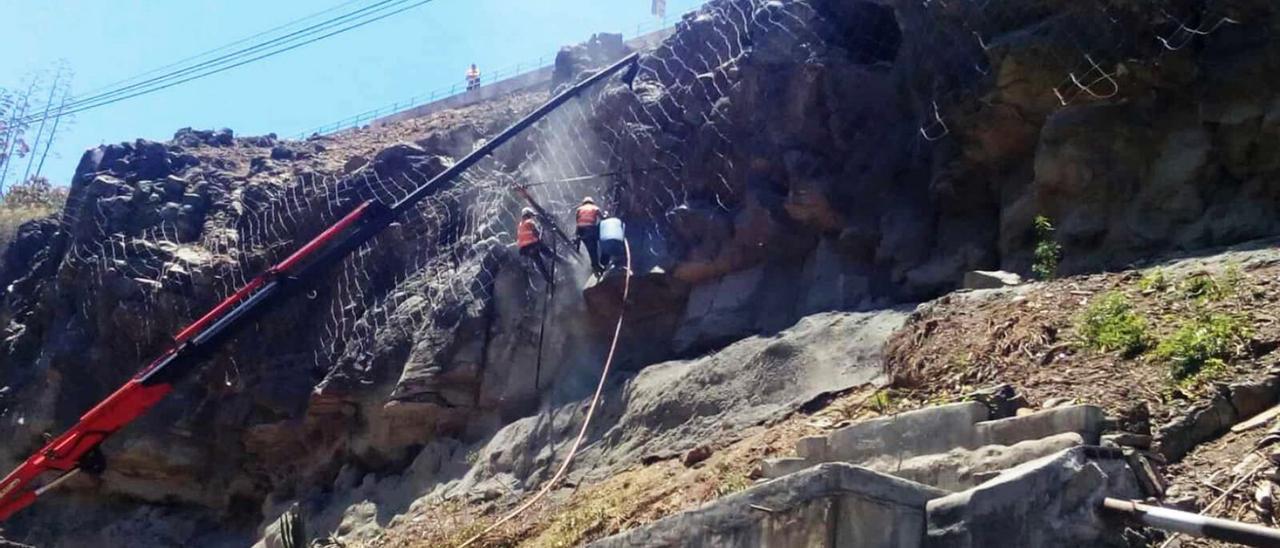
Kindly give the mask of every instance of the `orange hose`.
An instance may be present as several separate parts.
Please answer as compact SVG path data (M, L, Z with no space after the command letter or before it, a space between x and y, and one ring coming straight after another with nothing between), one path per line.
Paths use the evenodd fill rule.
M624 318L629 292L629 286L632 274L629 243L624 237L624 246L626 257L626 266L623 295L623 302L613 337L603 370L584 422L566 458L554 475L532 498L482 531L456 547L464 548L480 540L489 533L518 516L547 495L564 476L584 439L601 397L616 351Z

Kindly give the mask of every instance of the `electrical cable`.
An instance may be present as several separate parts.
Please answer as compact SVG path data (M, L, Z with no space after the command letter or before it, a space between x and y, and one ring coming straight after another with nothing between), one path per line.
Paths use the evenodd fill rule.
M186 63L230 48L294 25L360 2L365 0L350 0L332 7L253 34L210 50L195 54L133 76L119 80L88 90L85 94L97 94L111 89L119 85L134 81L146 76L158 73L172 68L181 66Z
M377 12L355 14L373 9L382 10L382 6L397 7L410 0L381 0L379 3L307 28L256 46L248 48L184 69L92 97L73 101L65 110L49 117L74 114L165 89L184 83L216 74L253 62L283 53L366 25L409 10L435 0L421 0L385 13ZM294 40L349 23L349 25L301 42L291 43L287 41L280 43L286 37ZM285 46L228 65L223 63L262 51L268 45ZM24 119L24 123L40 122L45 117L35 116ZM174 81L166 81L192 72L196 74ZM376 14L373 18L362 20L358 18ZM137 90L132 93L126 93L130 90Z

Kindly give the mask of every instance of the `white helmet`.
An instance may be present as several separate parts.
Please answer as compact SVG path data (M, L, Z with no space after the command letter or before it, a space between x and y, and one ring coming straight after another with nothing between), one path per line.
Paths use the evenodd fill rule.
M521 217L530 217L536 215L533 209L528 207L524 207L521 212Z

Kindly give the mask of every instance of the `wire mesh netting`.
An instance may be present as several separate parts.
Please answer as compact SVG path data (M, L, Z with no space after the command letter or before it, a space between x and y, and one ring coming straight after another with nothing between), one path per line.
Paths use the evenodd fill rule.
M683 19L674 35L640 58L638 71L629 85L611 78L573 100L431 195L395 226L348 257L325 286L308 296L328 302L321 345L310 367L322 370L345 356L357 367L366 366L377 334L397 317L396 328L413 331L429 321L439 304L489 298L498 265L492 258L496 248L511 246L522 200L512 189L526 187L560 226L572 227L571 212L584 195L603 197L608 208L628 216L638 252L656 258L670 239L668 212L692 201L703 201L728 212L739 206L750 151L741 151L726 131L729 96L751 93L740 89L742 66L778 57L790 62L820 63L831 54L833 32L845 37L840 44L869 65L892 62L901 47L928 48L909 72L917 117L910 129L925 145L951 137L957 114L975 108L988 88L1001 83L1002 66L994 65L995 52L1033 33L1041 71L1054 74L1055 87L1030 91L1058 108L1122 95L1121 77L1134 58L1150 65L1166 54L1192 47L1196 39L1247 22L1227 2L1092 0L1072 2L937 0L905 3L896 11L868 2L717 0ZM365 199L392 203L427 182L448 159L381 169L371 167L349 176L313 175L280 184L240 186L225 219L191 235L162 211L155 225L137 234L98 233L78 236L68 254L72 261L92 269L100 287L118 276L157 282L139 312L145 319L148 307L175 305L157 288L169 282L208 287L212 295L223 298ZM69 205L68 210L99 216L98 223L67 216L67 226L111 227L112 203L101 201ZM832 29L833 18L847 22Z

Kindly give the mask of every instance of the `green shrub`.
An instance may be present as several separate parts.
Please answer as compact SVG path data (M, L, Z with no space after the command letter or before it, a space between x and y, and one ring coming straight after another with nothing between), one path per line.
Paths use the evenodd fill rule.
M1220 300L1231 293L1231 288L1223 283L1215 277L1206 273L1196 273L1181 281L1181 291L1186 298L1206 301L1215 301Z
M879 414L884 415L888 414L892 406L893 402L891 394L885 390L878 391L869 399L868 404Z
M1155 269L1143 275L1138 284L1140 290L1144 292L1162 292L1168 289L1171 285L1165 272L1161 269Z
M1085 346L1101 351L1119 351L1126 356L1134 356L1146 349L1149 341L1146 332L1146 320L1135 311L1125 294L1113 292L1102 295L1086 309L1078 320L1077 331Z
M1250 329L1244 318L1229 314L1201 314L1179 327L1171 336L1160 342L1155 351L1156 358L1169 364L1171 377L1179 382L1193 377L1205 370L1225 366L1226 361L1238 355L1250 335Z
M1034 227L1036 238L1036 243L1034 251L1034 260L1032 271L1036 278L1043 280L1049 280L1055 276L1061 255L1061 245L1054 240L1053 235L1055 229L1048 218L1042 215L1034 218Z

